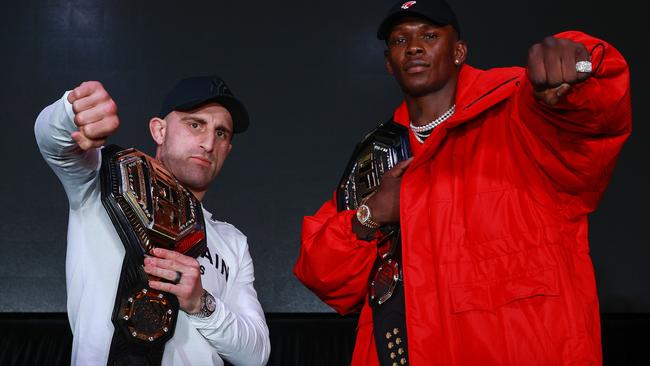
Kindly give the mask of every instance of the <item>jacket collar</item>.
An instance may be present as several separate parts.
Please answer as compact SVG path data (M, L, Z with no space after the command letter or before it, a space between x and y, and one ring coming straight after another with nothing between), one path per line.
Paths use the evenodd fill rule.
M450 119L435 129L426 141L420 154L416 156L409 169L411 170L434 154L440 143L451 129L470 121L475 117L510 97L517 90L521 80L525 75L525 69L519 67L491 69L486 71L474 68L468 65L463 65L459 74L456 98L456 112ZM402 102L394 114L394 120L408 128L410 119L406 103Z

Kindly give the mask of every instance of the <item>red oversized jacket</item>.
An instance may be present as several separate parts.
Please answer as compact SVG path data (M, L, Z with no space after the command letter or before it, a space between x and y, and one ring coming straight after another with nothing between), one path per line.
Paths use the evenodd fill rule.
M517 67L482 71L463 65L458 80L455 115L436 129L422 146L410 136L415 158L402 178L400 202L404 280L409 356L411 365L499 365L598 365L602 363L598 301L587 235L587 215L595 209L605 189L621 147L631 131L631 114L628 66L618 51L607 43L575 31L556 35L582 43L591 51L595 75L575 87L553 108L535 100L525 69ZM368 279L376 254L375 242L358 241L350 228L354 211L337 212L335 200L330 200L313 216L304 217L301 253L294 270L296 277L341 315L361 310L352 365L377 365L371 311L367 302ZM403 103L394 114L395 121L408 126L408 111Z

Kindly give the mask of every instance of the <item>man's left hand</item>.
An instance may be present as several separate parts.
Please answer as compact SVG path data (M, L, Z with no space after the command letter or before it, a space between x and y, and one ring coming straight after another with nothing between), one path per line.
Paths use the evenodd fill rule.
M146 273L166 280L173 281L177 278L177 272L180 272L180 281L176 284L168 282L156 281L149 281L149 286L153 289L168 292L177 296L180 308L187 313L196 313L200 311L202 305L201 300L204 291L201 283L200 266L196 259L179 253L161 248L156 248L151 251L153 256L144 258L144 269Z
M577 72L576 63L580 61L590 61L590 55L583 44L566 39L551 37L546 37L543 41L532 46L529 50L527 68L528 77L535 90L535 98L544 102L549 105L554 105L568 92L573 85L585 81L592 74L587 72Z

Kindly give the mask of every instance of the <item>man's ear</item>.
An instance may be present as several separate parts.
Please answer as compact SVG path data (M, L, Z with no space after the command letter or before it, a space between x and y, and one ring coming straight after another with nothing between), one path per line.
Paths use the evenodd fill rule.
M467 57L468 49L466 42L462 40L457 40L456 43L454 51L454 59L458 61L457 65L462 65L465 61Z
M166 124L167 124L166 120L156 117L150 119L149 125L150 133L153 139L159 147L164 142L166 134Z
M392 66L390 63L389 58L388 60L389 50L387 49L385 50L384 51L385 61L385 65L387 70L390 75L394 75Z

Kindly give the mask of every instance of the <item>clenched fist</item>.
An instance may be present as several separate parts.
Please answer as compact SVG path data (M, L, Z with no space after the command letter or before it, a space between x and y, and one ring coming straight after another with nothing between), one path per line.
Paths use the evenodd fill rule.
M84 150L101 147L105 142L107 137L113 134L119 128L119 119L117 115L117 108L116 104L100 82L94 81L87 81L82 83L68 94L67 100L72 104L73 110L75 114L74 122L78 128L78 131L72 133L71 137L76 141L80 148Z
M540 100L550 105L556 104L570 89L573 85L584 81L590 77L591 73L585 72L578 72L576 69L576 63L580 61L590 61L590 56L584 45L570 40L552 37L546 37L543 41L532 46L529 51L527 69L528 77L534 87L536 99Z

